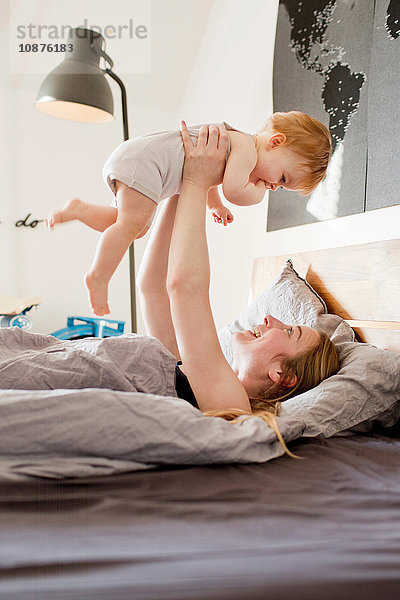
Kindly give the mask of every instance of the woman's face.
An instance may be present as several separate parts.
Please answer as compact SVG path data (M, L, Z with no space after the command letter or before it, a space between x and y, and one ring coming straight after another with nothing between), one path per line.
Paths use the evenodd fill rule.
M234 333L232 337L233 362L232 366L248 393L256 395L256 388L265 387L265 382L269 379L272 385L279 377L282 357L291 357L313 348L318 344L320 337L316 330L305 325L297 326L287 325L268 314L264 320L252 330Z

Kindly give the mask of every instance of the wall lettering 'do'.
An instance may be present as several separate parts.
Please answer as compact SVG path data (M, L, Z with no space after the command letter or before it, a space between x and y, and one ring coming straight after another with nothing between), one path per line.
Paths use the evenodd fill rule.
M44 222L44 219L32 219L31 217L32 213L28 213L26 217L24 219L20 219L16 221L15 226L17 228L21 227L36 228L38 224Z
M399 155L400 136L398 135L400 84L398 69L400 62L400 0L280 0L275 46L273 88L274 111L301 110L320 120L329 128L332 138L333 154L326 178L311 195L305 196L280 189L270 195L267 224L268 231L357 213L399 203L400 169L394 168L391 158Z
M36 228L39 223L42 223L46 220L42 219L36 219L32 218L32 213L28 213L25 217L17 220L13 225L17 228L28 228L32 229ZM0 225L4 223L4 222L0 220Z

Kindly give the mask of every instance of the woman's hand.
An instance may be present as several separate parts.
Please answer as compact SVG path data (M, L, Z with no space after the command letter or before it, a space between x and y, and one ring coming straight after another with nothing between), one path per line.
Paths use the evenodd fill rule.
M183 172L183 182L189 182L196 186L201 187L207 190L222 183L226 162L226 154L228 150L229 142L229 137L224 125L216 126L217 125L203 126L199 129L198 141L196 147L193 143L184 120L181 123L181 132L185 153L185 160Z

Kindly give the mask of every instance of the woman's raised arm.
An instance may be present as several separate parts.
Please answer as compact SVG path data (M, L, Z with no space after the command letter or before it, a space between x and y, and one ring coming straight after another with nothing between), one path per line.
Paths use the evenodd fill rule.
M185 148L185 161L181 191L178 202L171 243L168 268L167 287L170 298L172 319L180 355L183 362L182 369L188 378L201 411L235 408L251 413L248 397L239 380L225 359L220 347L210 305L209 296L210 269L205 227L206 203L208 189L221 183L225 166L225 158L228 145L228 135L224 127L211 126L200 128L197 146L193 145L184 123L182 123L182 136Z
M169 251L173 226L177 206L178 194L163 202L152 231L142 259L137 281L139 290L141 306L147 334L155 337L161 341L166 348L180 361L180 357L170 311L170 302L166 287Z

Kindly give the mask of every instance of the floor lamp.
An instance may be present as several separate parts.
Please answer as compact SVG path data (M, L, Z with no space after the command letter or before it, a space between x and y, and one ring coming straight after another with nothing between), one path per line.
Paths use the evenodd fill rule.
M104 52L105 38L94 30L80 28L70 29L64 60L46 77L41 86L34 104L35 108L47 114L61 118L75 121L96 123L113 121L113 115L114 106L112 93L105 74L109 75L119 85L121 93L124 141L129 139L126 94L123 82L112 70L114 61ZM133 333L137 331L134 247L132 243L129 249L130 281L131 327ZM106 68L102 70L99 65L101 57L105 60Z

